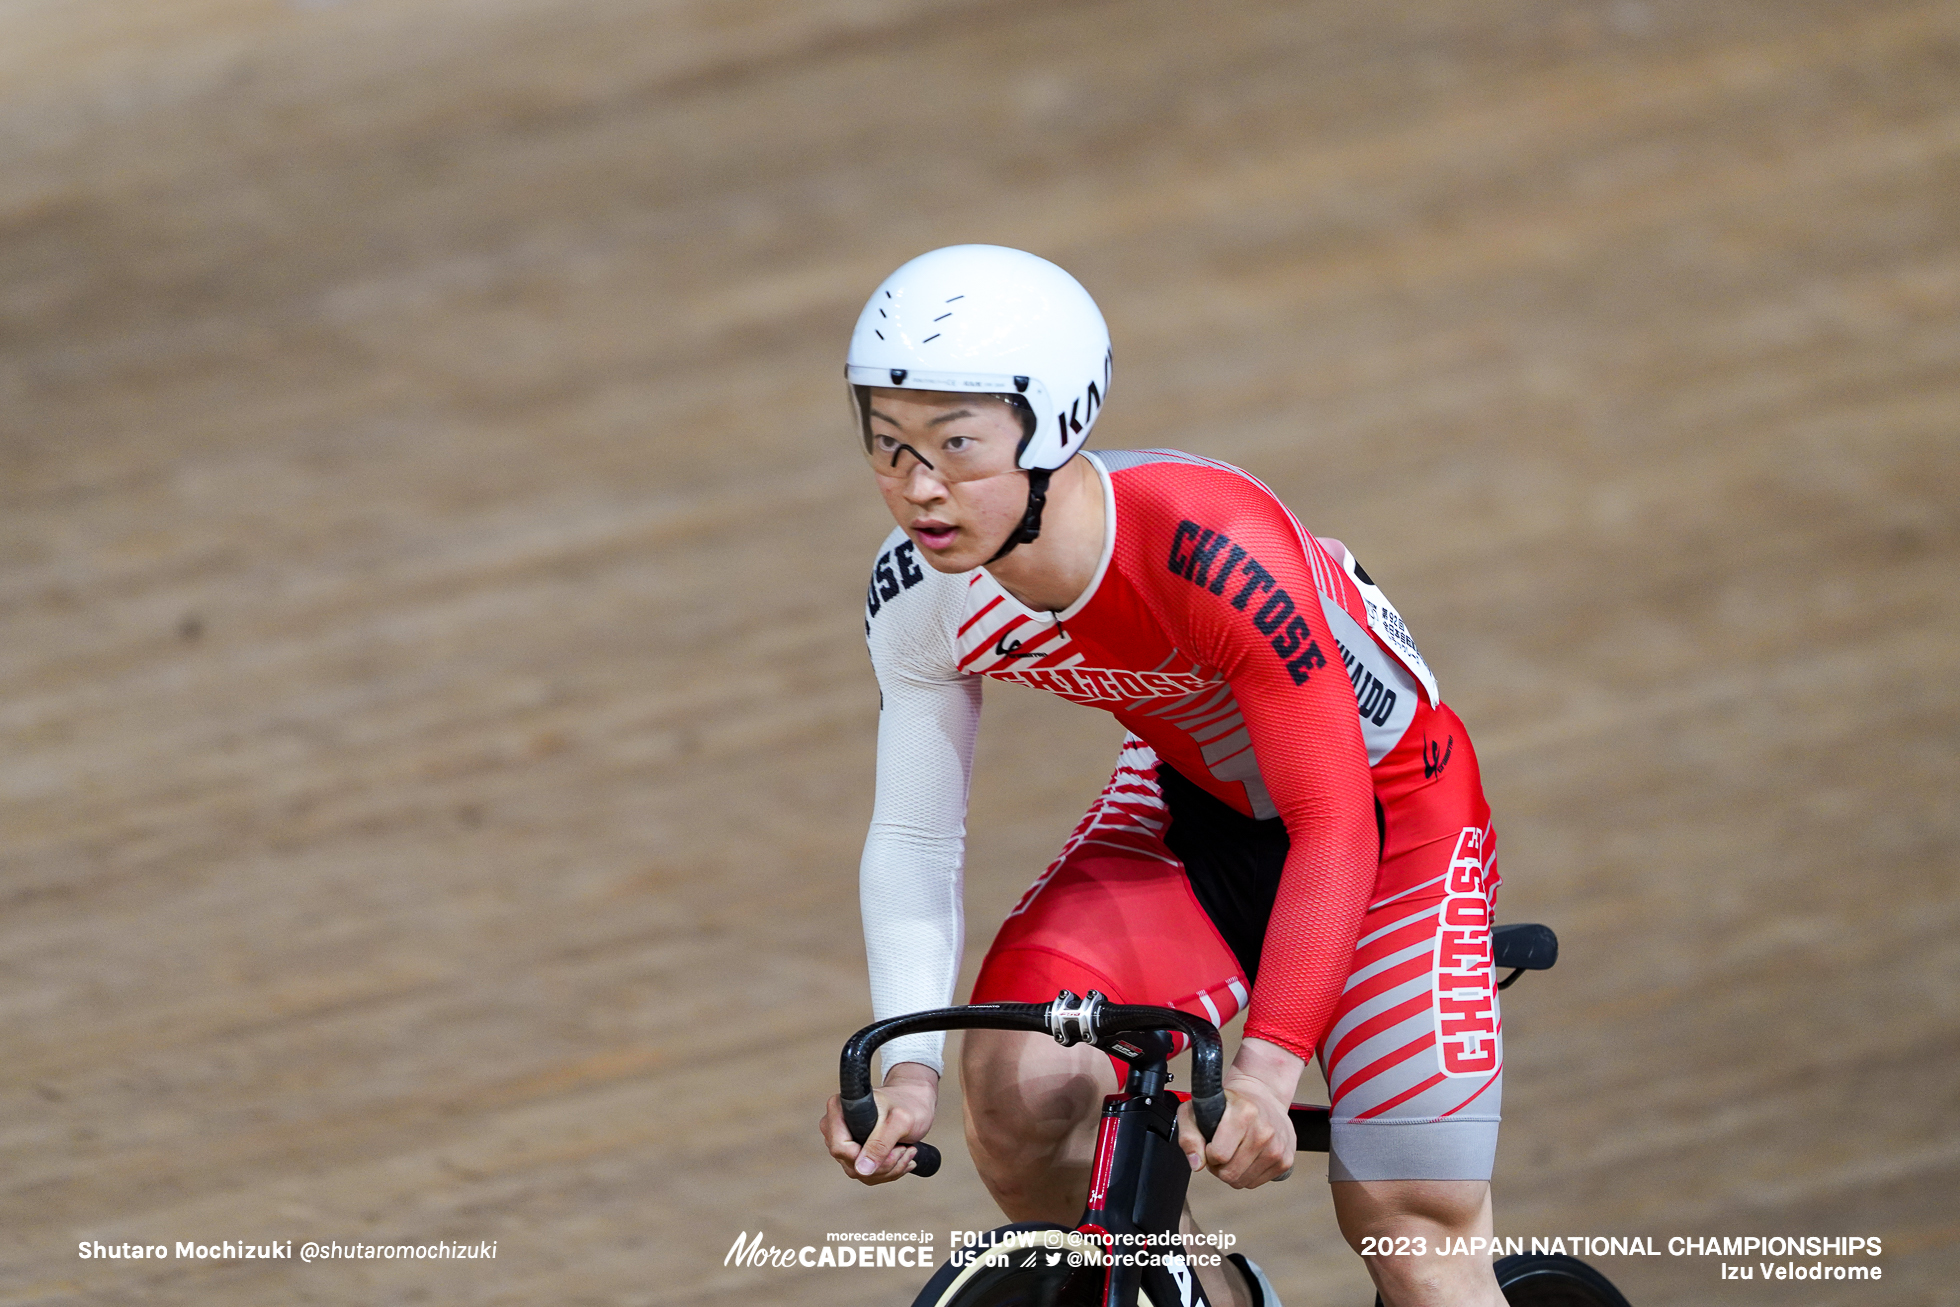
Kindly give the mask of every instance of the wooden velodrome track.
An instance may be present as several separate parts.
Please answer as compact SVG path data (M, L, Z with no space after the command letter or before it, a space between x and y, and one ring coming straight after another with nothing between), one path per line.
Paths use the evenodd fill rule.
M1478 742L1503 838L1506 918L1554 922L1566 959L1507 995L1511 1057L1497 1193L1504 1234L1882 1235L1880 1284L1718 1284L1718 1257L1607 1260L1636 1303L1960 1304L1960 882L1954 859L1960 720L1960 4L1878 0L1394 0L1390 3L597 0L12 0L0 20L0 1304L659 1304L908 1302L912 1272L723 1268L739 1231L792 1247L844 1232L994 1224L945 1103L946 1175L865 1192L840 1177L813 1133L841 1038L868 1017L855 892L876 709L858 607L883 512L852 453L838 369L861 297L911 253L965 239L1027 246L1075 270L1112 320L1118 371L1099 445L1173 445L1239 462L1269 480L1315 530L1347 540L1397 600ZM994 925L1104 781L1118 731L1061 701L991 689L971 828L968 977ZM1291 1184L1240 1195L1201 1180L1200 1216L1237 1232L1293 1304L1367 1301L1311 1164ZM78 1242L497 1242L494 1262L83 1261Z

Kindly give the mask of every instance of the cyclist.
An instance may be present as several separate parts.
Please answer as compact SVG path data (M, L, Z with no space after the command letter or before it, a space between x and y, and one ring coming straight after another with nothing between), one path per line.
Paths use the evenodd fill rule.
M994 246L953 246L912 259L876 290L856 324L846 369L866 456L897 525L875 558L865 628L882 696L874 812L860 873L873 1006L878 1019L949 1004L961 961L963 821L983 677L1028 684L1110 711L1129 729L1112 778L1057 857L1006 917L983 964L970 1001L1047 1002L1062 988L1193 1011L1221 1024L1246 1010L1244 1037L1225 1081L1227 1113L1208 1146L1186 1117L1180 1136L1192 1162L1243 1188L1286 1176L1295 1144L1286 1112L1307 1059L1318 1055L1333 1099L1330 1175L1339 1224L1390 1305L1503 1303L1487 1258L1435 1254L1443 1239L1492 1233L1489 1185L1499 1120L1503 1044L1487 934L1498 879L1490 821L1471 744L1395 609L1341 542L1310 535L1260 481L1225 463L1168 450L1084 451L1112 379L1108 331L1091 297L1067 272L1031 254ZM982 1178L1010 1220L1073 1223L1082 1208L1100 1098L1118 1084L1104 1055L1024 1033L969 1031L962 1046L967 1141ZM865 1184L902 1177L935 1115L944 1036L921 1034L886 1046L878 1128L859 1150L832 1100L822 1127L832 1155ZM1234 1259L1243 1275L1202 1272L1213 1301L1277 1305L1256 1266Z

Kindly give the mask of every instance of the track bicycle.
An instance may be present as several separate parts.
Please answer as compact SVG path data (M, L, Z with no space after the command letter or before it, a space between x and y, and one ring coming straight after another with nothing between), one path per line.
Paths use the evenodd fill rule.
M1124 1089L1104 1099L1085 1210L1074 1228L1048 1223L1018 1223L999 1227L969 1256L949 1256L914 1301L913 1307L1210 1307L1177 1234L1191 1171L1177 1142L1179 1105L1189 1100L1200 1132L1210 1140L1224 1113L1222 1045L1217 1027L1202 1017L1165 1007L1113 1004L1096 991L1080 997L1064 989L1052 1003L993 1003L929 1010L874 1023L851 1036L841 1055L840 1082L843 1116L853 1138L862 1145L878 1123L869 1067L875 1050L892 1037L926 1031L993 1029L1046 1033L1066 1047L1085 1042L1128 1064ZM1512 1307L1629 1307L1604 1275L1577 1258L1549 1253L1501 1257L1494 1265L1499 1284ZM1497 988L1507 988L1526 971L1548 969L1557 961L1557 937L1547 926L1519 923L1492 929L1493 966L1511 970ZM1330 1108L1296 1103L1290 1111L1299 1150L1326 1152L1330 1142ZM1191 1041L1191 1092L1169 1089L1175 1032ZM934 1146L917 1142L914 1175L936 1174L943 1158ZM1239 1253L1228 1258L1253 1281Z

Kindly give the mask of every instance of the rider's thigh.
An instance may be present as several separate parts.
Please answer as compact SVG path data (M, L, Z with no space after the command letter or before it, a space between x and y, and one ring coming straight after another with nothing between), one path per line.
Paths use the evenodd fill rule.
M1111 782L1085 816L1062 853L1029 888L1003 922L982 965L970 1002L1051 1002L1062 987L1080 994L1096 989L1116 1003L1172 1006L1224 1025L1246 1005L1249 988L1232 953L1198 901L1182 865L1163 843L1162 832L1168 819L1158 780L1156 756L1132 737L1126 744Z

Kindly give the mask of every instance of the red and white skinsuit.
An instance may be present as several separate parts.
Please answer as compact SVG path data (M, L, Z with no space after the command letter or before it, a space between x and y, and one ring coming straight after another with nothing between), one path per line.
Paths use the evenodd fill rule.
M1032 685L1112 712L1129 730L1113 779L1058 856L1007 917L984 964L971 1001L1049 1001L1060 988L1101 990L1116 1002L1174 1005L1224 1023L1250 1003L1245 1032L1321 1061L1333 1098L1332 1179L1488 1179L1494 1154L1501 1093L1501 1021L1490 967L1488 926L1498 880L1490 821L1471 744L1393 607L1339 542L1312 538L1262 483L1225 463L1162 450L1086 452L1103 482L1107 525L1104 553L1088 590L1061 614L1026 609L982 570L948 576L923 565L902 531L889 537L876 562L867 601L867 636L882 693L875 811L862 862L861 897L876 1017L949 1004L962 949L961 871L967 787L983 676ZM942 1035L893 1040L885 1058L941 1066Z

